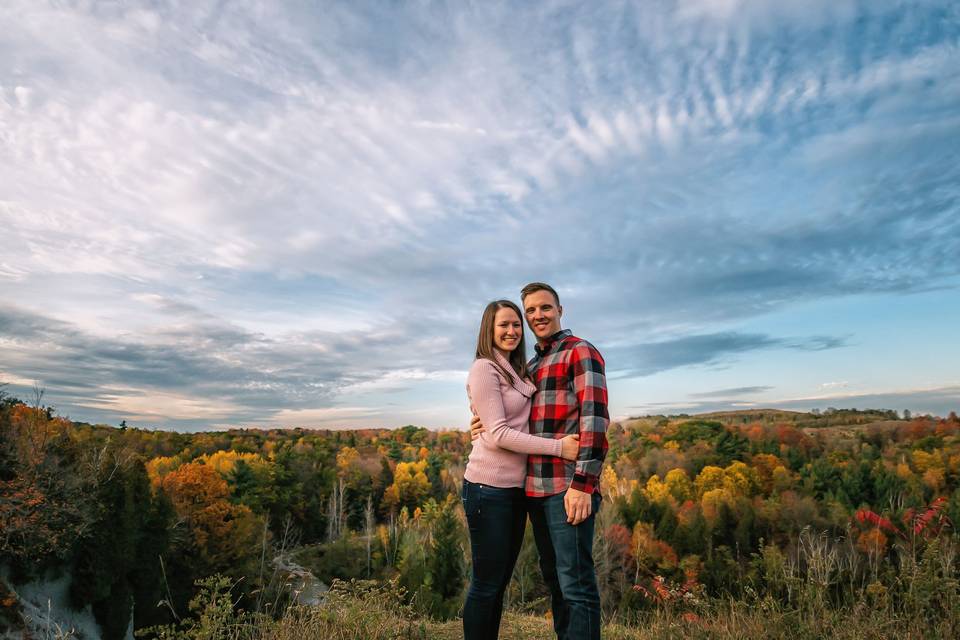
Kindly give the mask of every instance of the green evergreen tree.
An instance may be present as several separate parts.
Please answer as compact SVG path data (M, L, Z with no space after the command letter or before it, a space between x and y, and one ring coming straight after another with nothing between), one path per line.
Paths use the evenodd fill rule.
M658 539L673 545L675 541L675 532L677 528L677 518L674 510L671 506L666 506L663 511L661 518L657 522L655 529L655 534Z
M733 537L740 554L744 555L754 550L757 542L757 537L755 525L756 521L754 510L750 504L746 503L741 506L734 531Z
M737 523L737 519L733 511L727 503L723 502L719 506L717 510L717 515L710 532L712 542L715 547L723 546L732 547L735 543L735 532Z
M739 567L729 547L722 545L714 549L705 562L702 580L709 594L716 596L721 596L726 594L737 595L740 590L738 575Z
M258 484L256 476L250 465L244 459L238 459L229 475L228 479L232 489L233 495L237 502L247 505L256 512L261 512L263 507L258 490Z
M440 601L435 613L443 617L451 617L456 614L464 584L464 553L461 543L463 535L461 523L457 513L459 501L449 494L444 501L435 507L435 511L432 515L430 549L427 560L427 575L430 588Z
M438 501L443 500L447 494L447 490L443 485L441 476L441 472L446 466L441 456L432 451L427 458L427 475L430 481L431 487L431 496Z
M749 443L744 437L724 429L717 439L715 449L718 455L720 466L726 466L735 460L744 460L749 449Z
M143 530L142 501L145 491L149 491L145 470L141 462L123 465L108 462L113 457L108 454L103 457L107 460L101 467L97 481L97 500L95 521L88 534L78 542L75 554L73 577L70 592L72 604L78 609L90 603L105 640L125 638L134 602L131 581L137 550Z
M390 467L389 460L385 457L380 459L380 463L381 467L380 472L374 482L373 501L375 512L379 513L383 503L383 499L386 489L393 483L394 475Z
M706 551L709 536L707 522L699 508L692 521L689 525L677 527L674 536L674 542L673 546L679 555L697 554L702 555Z
M145 506L142 520L140 537L130 574L130 582L133 590L134 608L134 617L137 627L151 626L169 621L169 610L157 604L166 597L161 566L161 558L170 553L171 537L171 527L176 520L174 508L167 495L161 491L153 495L144 474L144 486L138 486L136 493L138 503Z

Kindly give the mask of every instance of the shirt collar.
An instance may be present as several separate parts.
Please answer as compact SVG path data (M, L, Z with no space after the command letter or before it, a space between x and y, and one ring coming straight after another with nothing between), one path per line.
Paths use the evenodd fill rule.
M535 350L538 356L542 356L549 352L557 342L573 334L572 331L568 329L564 329L557 332L548 338L543 344L543 347L538 341L535 346Z

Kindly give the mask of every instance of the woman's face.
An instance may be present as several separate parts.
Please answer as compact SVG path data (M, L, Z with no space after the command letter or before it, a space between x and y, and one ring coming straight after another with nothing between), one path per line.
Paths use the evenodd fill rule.
M522 325L521 320L517 313L512 309L508 307L503 307L496 311L494 322L493 337L494 346L499 350L505 353L508 353L516 349L520 342L522 335Z

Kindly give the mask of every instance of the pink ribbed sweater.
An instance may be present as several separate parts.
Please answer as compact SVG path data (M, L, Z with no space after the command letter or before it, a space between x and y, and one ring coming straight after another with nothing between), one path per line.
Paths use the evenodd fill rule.
M532 396L536 389L534 385L518 378L505 358L496 353L497 360L509 372L517 388L507 380L491 361L484 359L475 360L469 372L467 390L473 412L479 416L486 430L473 444L463 477L470 482L504 488L525 486L527 454L561 456L561 440L529 434L529 418Z

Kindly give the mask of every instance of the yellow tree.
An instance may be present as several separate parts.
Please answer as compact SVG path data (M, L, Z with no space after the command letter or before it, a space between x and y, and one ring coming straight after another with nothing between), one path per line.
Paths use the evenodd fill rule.
M756 472L742 461L735 461L723 470L723 487L727 489L731 494L738 496L749 496L753 494L758 486Z
M386 490L384 496L384 502L392 512L401 507L406 507L411 510L416 509L430 492L430 483L426 473L426 460L414 462L399 462L394 471L394 481Z
M356 448L347 446L340 449L336 456L337 478L337 483L330 495L328 521L328 539L335 540L339 538L346 526L345 509L345 500L347 485L358 480L361 474L358 464L360 456Z
M258 454L254 453L243 453L231 450L223 450L210 454L206 454L199 457L194 461L205 464L216 470L222 476L225 478L229 477L236 467L238 461L242 461L253 468L259 468L264 466L268 463Z
M723 487L724 481L724 470L720 467L709 465L703 468L697 476L694 482L697 495L702 497L705 492Z
M675 468L666 473L665 479L665 483L669 492L678 503L682 503L690 498L693 492L693 486L685 470L679 468Z
M648 479L645 490L646 495L650 501L659 503L670 502L672 498L667 484L662 481L659 476L655 474Z
M772 491L780 493L789 489L793 486L793 474L785 467L781 465L773 469L772 476Z
M615 498L621 495L619 478L612 465L605 465L602 469L600 478L601 494L606 497Z
M160 486L163 477L183 464L183 460L178 456L159 456L153 458L147 462L145 466L148 477L154 487Z

